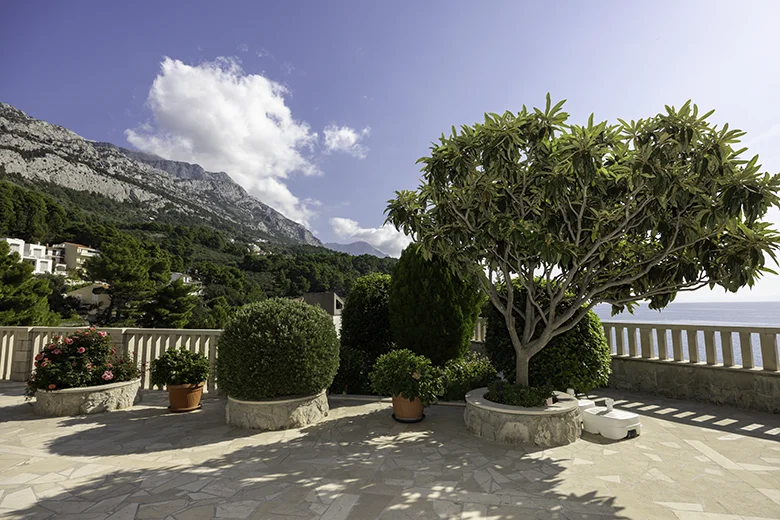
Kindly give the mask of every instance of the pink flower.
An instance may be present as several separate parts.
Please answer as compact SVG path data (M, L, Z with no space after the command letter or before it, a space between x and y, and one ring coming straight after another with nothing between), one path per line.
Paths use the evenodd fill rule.
M116 353L115 349L112 347L110 351L110 352L112 355Z
M56 355L57 355L62 353L63 352L59 349L56 349L51 352Z
M113 373L110 371L105 371L101 377L102 377L102 379L107 381L113 379Z
M49 390L52 390L56 388L56 385L54 384L49 384L48 387Z
M53 343L49 345L48 344L47 349L51 350L55 348L57 346Z
M98 335L102 337L106 337L107 335L107 333L103 331L99 331L98 334Z
M113 368L113 367L112 363L108 362L110 363L107 363L107 365L109 368Z
M93 366L91 362L90 362L86 364L86 368L89 370L92 370Z
M47 360L45 360L41 362L40 366L42 367L46 367L49 363L49 361Z
M70 338L65 338L64 342L67 344L72 344L73 342L74 341Z
M84 353L86 349L83 347L78 347L77 351L79 354L83 354Z
M36 355L35 358L36 361L40 361L42 358L43 357L40 353Z
M72 366L75 367L76 366L76 362L72 362Z

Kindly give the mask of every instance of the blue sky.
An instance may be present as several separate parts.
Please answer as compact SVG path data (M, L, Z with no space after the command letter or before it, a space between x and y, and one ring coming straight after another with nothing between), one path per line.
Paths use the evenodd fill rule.
M780 171L780 71L778 67L780 3L696 1L680 2L444 2L104 2L66 1L5 3L0 21L0 99L38 118L60 124L87 138L140 148L174 159L197 162L209 169L225 170L252 193L312 229L324 241L365 240L390 253L398 253L406 239L382 225L384 206L395 190L415 188L420 175L415 160L425 154L431 141L452 125L476 123L486 111L500 112L543 103L547 91L556 99L565 98L573 121L584 121L592 111L598 119L640 118L691 98L704 109L716 108L715 120L748 130L747 143L770 172ZM772 278L756 290L736 296L745 299L780 299L780 279Z

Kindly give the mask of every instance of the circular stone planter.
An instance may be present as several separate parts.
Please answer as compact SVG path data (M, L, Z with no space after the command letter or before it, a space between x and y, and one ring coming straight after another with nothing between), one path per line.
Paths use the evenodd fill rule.
M35 414L45 416L75 416L93 414L114 410L128 408L140 400L139 391L141 380L137 379L129 381L88 387L71 388L51 391L45 390L37 390L33 407Z
M562 446L576 441L581 436L581 426L577 399L566 394L555 392L558 402L544 407L530 408L512 406L495 403L484 398L488 388L480 388L470 392L465 396L466 404L464 419L467 429L477 436L507 444L516 444L550 447Z
M300 397L282 398L260 401L248 401L240 400L229 397L226 409L226 420L229 425L247 429L270 430L278 430L303 427L317 422L327 415L329 410L328 401L324 390L318 394Z

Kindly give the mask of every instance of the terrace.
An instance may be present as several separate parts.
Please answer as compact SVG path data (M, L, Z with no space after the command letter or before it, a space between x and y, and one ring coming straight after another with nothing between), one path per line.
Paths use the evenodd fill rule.
M167 413L167 393L144 391L143 401L132 409L77 418L39 418L24 401L21 383L1 382L0 395L0 517L10 519L176 519L404 519L409 518L592 519L597 518L713 520L780 518L780 420L778 415L609 390L596 392L642 415L643 433L636 440L613 442L586 433L573 445L545 450L499 445L470 435L464 427L461 407L438 405L428 408L426 421L408 426L390 420L390 403L331 397L332 410L325 422L298 430L259 433L225 426L223 398L209 394L201 411L188 414Z

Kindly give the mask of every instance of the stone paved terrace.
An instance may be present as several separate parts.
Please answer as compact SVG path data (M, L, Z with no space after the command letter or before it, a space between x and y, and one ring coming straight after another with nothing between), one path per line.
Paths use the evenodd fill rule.
M780 416L607 391L598 395L612 397L643 415L643 434L637 439L613 443L587 434L573 445L542 451L498 445L469 435L462 422L463 408L440 405L429 408L424 423L403 426L391 420L388 402L357 402L332 399L332 411L326 422L300 430L260 433L232 429L224 424L224 399L207 397L201 411L184 415L166 413L166 393L147 392L142 403L133 409L83 418L44 419L35 417L23 398L20 384L0 383L0 519L54 518L63 520L200 519L405 519L409 518L584 519L642 519L727 520L780 518Z

